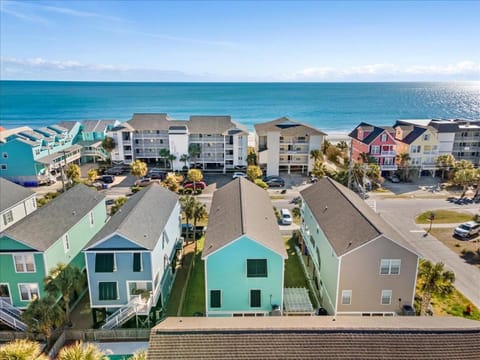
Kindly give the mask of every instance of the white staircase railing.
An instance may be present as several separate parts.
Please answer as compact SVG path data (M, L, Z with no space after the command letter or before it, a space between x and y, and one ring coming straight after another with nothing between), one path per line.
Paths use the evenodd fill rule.
M140 308L143 308L144 304L143 305L139 296L135 296L130 299L129 303L124 306L120 308L114 313L107 317L105 324L101 327L102 329L109 330L120 326L133 317L137 313Z
M26 331L28 327L25 323L20 320L21 314L23 312L2 299L0 299L0 319L6 324L16 330L22 331Z

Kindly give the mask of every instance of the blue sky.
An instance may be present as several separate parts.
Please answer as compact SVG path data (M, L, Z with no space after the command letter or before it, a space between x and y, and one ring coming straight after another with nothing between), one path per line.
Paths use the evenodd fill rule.
M480 80L480 1L426 1L331 2L323 1L232 1L194 2L138 1L22 1L0 0L0 79L140 81L411 81Z

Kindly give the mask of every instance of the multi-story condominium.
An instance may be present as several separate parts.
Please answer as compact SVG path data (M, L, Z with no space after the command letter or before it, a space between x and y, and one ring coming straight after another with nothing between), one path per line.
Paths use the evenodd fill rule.
M174 278L177 261L177 251L181 250L184 241L180 236L181 208L176 194L156 184L152 184L130 198L126 204L116 213L84 248L88 276L90 300L94 325L104 320L103 328L110 329L121 325L133 317L146 322L155 321L156 314L167 303Z
M286 171L289 173L292 171L310 172L313 168L314 162L310 155L311 150L321 149L326 134L319 130L309 126L290 119L286 117L283 117L272 121L255 125L255 130L256 148L258 155L258 162L261 167L266 167L266 175L278 175L280 171Z
M82 147L81 159L82 163L87 162L95 162L99 160L105 161L109 159L110 155L102 146L102 141L106 136L108 132L116 126L120 124L120 122L116 120L85 120L81 122L80 130L77 139L76 144L81 145ZM74 126L75 122L73 121L64 121L59 123L59 125L65 128L70 129Z
M395 137L395 130L391 127L380 127L361 122L349 135L352 139L351 144L351 157L352 161L359 163L365 162L363 158L366 155L373 157L380 167L382 172L389 171L393 171L397 170L396 159L397 151Z
M70 130L57 125L53 125L33 130L25 127L8 131L9 136L0 136L0 176L25 186L37 186L41 183L49 180L50 171L58 169L62 166L80 159L81 153L81 145L73 144L80 129L80 123L76 123Z
M264 316L276 309L281 311L283 304L284 262L287 256L271 202L266 192L246 179L237 178L214 193L202 257L204 261L205 277L206 316Z
M397 153L400 155L405 153L409 155L410 159L408 165L419 169L419 177L423 171L429 171L433 176L435 173L436 168L437 170L436 159L439 154L439 147L438 132L435 128L428 126L422 126L403 123L399 120L394 127L396 136L395 137L397 144ZM399 164L401 159L396 159Z
M142 160L148 163L171 164L174 170L180 170L186 164L180 160L183 155L195 154L190 158L189 163L193 163L206 169L220 169L224 171L238 165L247 165L248 130L243 126L233 121L230 116L192 116L187 120L173 120L166 114L134 114L132 119L113 128L109 133L117 145L112 154L112 160L129 163L138 159ZM167 150L173 157L169 160L161 155Z
M19 317L19 310L27 307L30 301L45 295L43 281L51 269L55 268L59 263L71 264L83 270L85 266L85 259L82 249L88 242L104 225L107 218L104 196L82 184L78 184L58 197L5 230L0 235L0 286L1 294L0 319L7 324L20 330L24 329Z
M22 219L37 209L36 193L28 189L0 177L0 232Z
M399 120L398 122L402 124L409 124L436 129L438 136L438 155L448 154L452 154L456 160L468 160L473 162L476 167L480 165L480 120L450 119L446 120L440 119L422 119L420 120Z
M302 219L301 233L310 258L314 266L313 277L322 298L322 306L332 315L394 315L402 311L403 306L413 306L417 272L418 256L395 230L386 223L356 194L342 185L329 178L324 178L300 193L303 200L301 209Z

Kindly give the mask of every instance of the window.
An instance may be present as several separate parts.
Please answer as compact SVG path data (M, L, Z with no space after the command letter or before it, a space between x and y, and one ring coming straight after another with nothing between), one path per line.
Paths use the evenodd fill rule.
M392 294L392 290L382 290L381 295L381 304L384 305L389 305L391 304Z
M381 137L381 141L384 142L387 140L387 135L386 134L382 134Z
M115 258L113 253L97 253L95 256L95 272L113 272L116 270L115 263Z
M412 153L420 153L421 151L421 146L419 145L415 145L413 146L412 147Z
M35 265L34 258L33 254L23 254L19 255L14 255L14 260L15 270L17 273L26 272L35 272Z
M20 297L22 301L30 301L39 298L39 291L38 284L36 283L22 283L17 285L19 286Z
M7 170L7 165L5 164L1 164L1 165L0 169L3 170Z
M349 305L351 304L352 290L343 290L342 293L342 305Z
M376 145L372 145L371 150L371 154L380 154L380 146Z
M265 259L247 259L247 277L267 277L267 260Z
M66 233L63 238L63 242L64 248L65 253L69 251L70 250L70 246L68 233Z
M257 307L255 308L261 307L261 290L250 290L250 307Z
M430 135L429 134L425 134L424 136L423 134L423 139L424 141L428 141L430 139Z
M399 259L383 259L381 260L380 269L380 274L383 275L396 275L400 274L401 260Z
M3 214L3 219L4 225L6 225L13 221L13 214L12 210L9 210L7 213Z
M143 254L139 253L133 253L133 272L141 272L142 270L142 266L141 255Z
M89 221L91 228L94 224L94 217L93 212L90 212L89 215Z
M117 282L99 282L99 300L117 300L118 298L117 286Z
M221 306L221 290L211 290L210 293L210 307L213 308L220 308Z
M2 157L6 159L7 157L8 159L8 153L7 152L3 152L2 155Z

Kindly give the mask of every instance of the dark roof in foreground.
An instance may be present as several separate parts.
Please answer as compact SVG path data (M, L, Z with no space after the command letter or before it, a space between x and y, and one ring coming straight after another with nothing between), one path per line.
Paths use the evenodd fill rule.
M45 251L62 236L100 203L104 201L105 197L104 195L82 184L78 184L21 220L3 232L4 235L24 243L39 251Z
M374 140L382 133L386 131L389 133L393 133L394 131L393 127L387 126L375 126L367 123L361 122L348 136L353 138L366 144L369 144ZM358 129L363 127L364 131L367 130L370 132L366 137L361 140L358 137Z
M480 322L461 318L445 317L336 317L316 317L209 318L203 317L178 318L174 317L167 319L151 330L148 359L318 359L460 359L479 359Z
M316 183L301 191L300 194L333 248L338 257L366 243L383 234L390 239L395 241L415 253L398 232L397 232L389 225L376 213L355 193L339 183L327 177L321 179Z
M224 186L215 192L212 201L202 257L202 259L242 236L246 235L266 247L280 254L286 258L287 256L277 222L270 199L267 192L255 184L243 178L237 178Z
M160 237L171 214L178 200L178 196L174 193L163 187L154 183L144 189L134 194L91 240L85 247L86 250L99 241L115 233L119 234L133 241L147 249L152 250L155 246ZM170 239L171 242L176 239Z
M35 192L29 189L19 185L0 177L0 213L10 208L35 194Z

